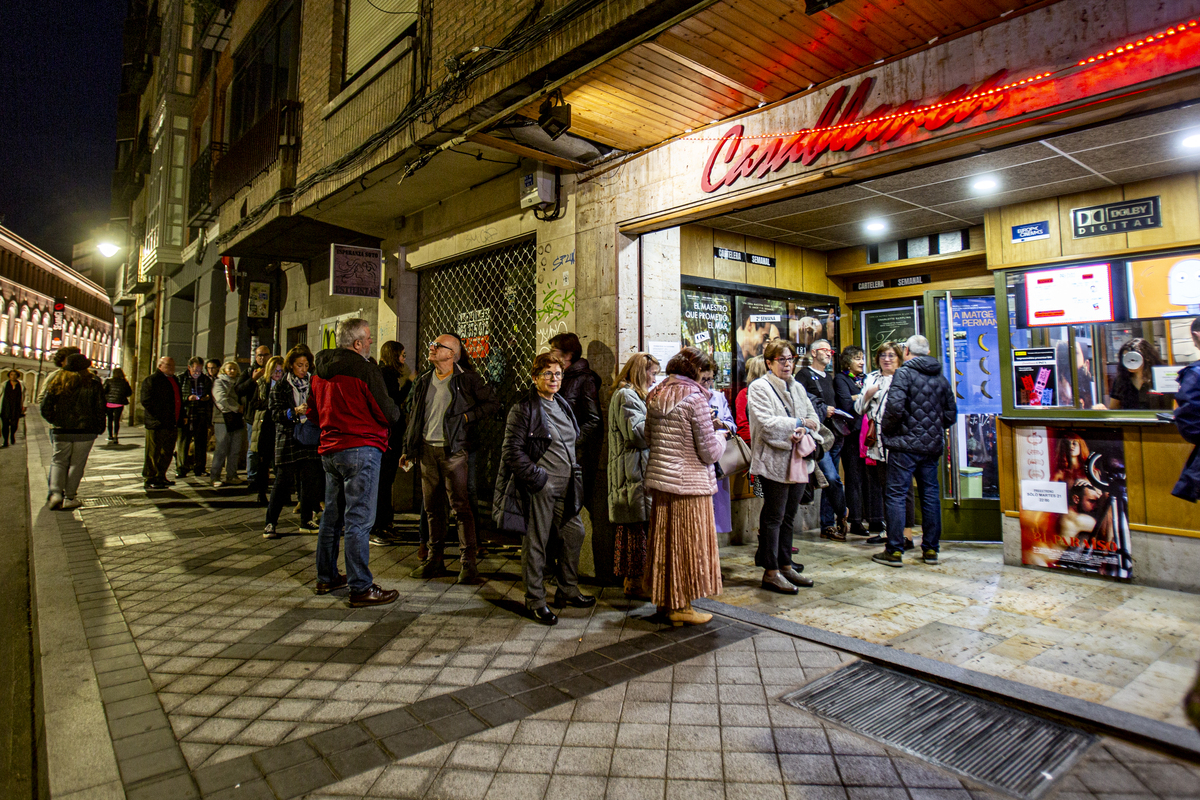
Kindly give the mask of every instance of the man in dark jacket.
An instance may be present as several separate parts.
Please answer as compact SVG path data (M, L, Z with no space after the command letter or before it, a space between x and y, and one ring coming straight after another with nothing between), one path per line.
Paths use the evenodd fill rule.
M173 358L166 356L159 359L156 370L141 383L138 402L143 406L145 433L145 457L143 471L146 491L166 489L172 482L167 479L167 470L171 462L180 422L183 412L183 398L180 385L175 377L175 363Z
M577 457L583 471L583 505L592 514L596 480L604 434L603 420L599 402L601 379L595 371L591 370L588 360L582 357L582 345L576 333L560 333L549 340L550 353L559 355L567 365L559 394L570 406L580 429L576 449Z
M271 356L271 348L260 345L255 351L253 364L241 373L235 385L235 391L243 408L246 428L246 442L252 441L254 412L266 408L265 402L258 404L258 380L263 377L266 362ZM247 456L247 482L261 486L258 470L260 460L259 455L256 451L250 450ZM261 480L265 483L265 476Z
M822 490L820 513L822 538L845 542L848 529L844 488L837 466L843 444L843 437L838 435L830 420L834 416L836 407L836 393L833 381L826 370L833 357L831 344L825 339L814 341L809 351L811 362L810 366L797 370L796 376L808 393L820 422L834 433L834 443L832 448L822 453L817 465L827 480L829 485Z
M444 551L448 530L447 497L456 514L461 553L459 581L468 585L479 581L476 563L477 545L474 515L470 502L468 480L468 444L474 427L481 418L498 415L502 410L491 387L478 373L464 369L457 363L461 356L461 343L455 335L443 334L430 343L427 358L433 369L418 377L409 395L411 404L400 464L417 463L420 469L424 507L429 527L429 556L410 576L417 578L432 578L445 574Z
M367 360L372 341L368 321L355 318L339 323L336 338L338 347L317 353L311 387L311 400L320 429L319 451L325 473L325 511L321 518L316 555L317 579L316 594L325 594L348 584L352 608L394 603L399 593L375 585L369 566L369 536L375 516L381 458L388 445L390 427L398 420L401 413L388 395L379 368ZM337 571L339 533L345 537L346 576ZM312 415L314 410L306 407L301 413Z
M188 369L179 381L183 399L183 415L178 434L176 453L176 478L184 478L190 471L199 476L206 473L208 433L212 420L213 408L212 393L213 381L205 372L203 358L193 356L188 363Z
M1188 459L1172 492L1174 496L1193 502L1200 500L1200 362L1194 362L1181 371L1179 378L1179 390L1174 394L1178 407L1174 413L1175 423L1183 438L1195 446ZM1200 316L1191 322L1191 335L1196 348L1200 351Z
M942 372L941 364L929 355L929 344L925 337L916 334L905 342L904 362L893 378L881 424L884 442L888 450L885 507L888 540L885 551L873 556L873 560L894 567L903 566L905 500L914 474L917 480L922 513L922 553L925 564L938 564L941 527L940 489L938 478L939 459L943 452L945 430L955 423L957 411L953 390Z

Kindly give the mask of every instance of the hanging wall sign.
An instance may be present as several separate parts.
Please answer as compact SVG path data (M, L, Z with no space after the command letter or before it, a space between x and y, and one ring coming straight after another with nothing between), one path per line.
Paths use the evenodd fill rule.
M879 279L855 282L853 286L853 291L866 291L885 288L900 288L923 285L932 282L931 275L925 274L887 279Z
M62 346L65 327L65 298L55 298L53 308L51 339L50 348L56 350Z
M378 249L356 247L332 244L330 260L330 295L339 295L376 298L380 297L382 267L382 251Z
M1049 224L1049 220L1014 226L1011 227L1012 237L1012 243L1022 243L1032 241L1050 239Z
M1072 228L1073 238L1087 238L1145 229L1162 227L1160 198L1156 196L1148 198L1076 209L1071 209Z

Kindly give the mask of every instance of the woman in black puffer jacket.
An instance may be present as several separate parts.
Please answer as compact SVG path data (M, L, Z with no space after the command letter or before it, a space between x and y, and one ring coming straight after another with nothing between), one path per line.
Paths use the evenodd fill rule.
M103 383L103 390L105 394L108 440L108 444L119 444L119 433L122 416L125 408L128 404L133 391L121 368L114 368L110 377Z
M106 429L105 393L99 380L88 372L92 362L85 356L77 353L66 358L62 369L50 380L40 408L43 418L53 426L50 433L53 451L49 477L48 506L53 509L73 509L83 505L76 497L91 448L97 436Z

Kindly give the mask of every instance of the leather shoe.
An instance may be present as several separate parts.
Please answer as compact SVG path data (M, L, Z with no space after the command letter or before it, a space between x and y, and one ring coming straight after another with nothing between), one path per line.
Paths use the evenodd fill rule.
M365 592L358 594L351 594L349 605L352 607L360 607L381 605L385 605L394 602L398 597L398 591L394 590L384 590L376 584L372 584Z
M316 595L324 595L347 585L347 576L343 574L339 574L333 581L329 583L317 582L315 588Z
M811 578L806 577L802 575L792 567L786 567L779 570L779 574L790 583L798 587L808 588L813 586L813 582Z
M822 538L833 541L846 541L846 534L834 525L823 529L820 535Z
M589 608L595 605L597 601L596 597L582 594L575 595L571 596L565 595L561 592L556 592L553 599L552 604L557 608L563 608L568 605L575 608Z
M442 555L435 556L431 554L430 558L424 561L410 573L409 577L419 579L430 579L440 577L447 574Z
M764 589L782 594L794 595L798 594L798 588L786 579L781 574L777 574L773 577L763 576L761 587Z
M547 606L541 606L536 608L530 609L531 616L537 622L544 625L552 626L557 624L558 618Z

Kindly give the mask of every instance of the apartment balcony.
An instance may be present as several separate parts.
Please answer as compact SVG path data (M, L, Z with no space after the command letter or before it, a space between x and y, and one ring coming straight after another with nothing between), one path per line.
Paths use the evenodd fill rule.
M201 47L219 52L223 52L229 43L232 24L233 12L236 5L236 0L209 0L209 6L206 10L199 12L199 20L197 26Z
M219 163L226 150L224 143L212 142L201 153L191 168L189 185L187 223L189 227L198 227L206 225L218 218L220 205L213 203L213 175L215 166Z
M230 145L227 151L213 167L212 174L211 198L213 207L218 208L247 186L258 176L276 164L282 157L294 164L299 147L302 103L295 101L281 101L269 110L238 140Z

